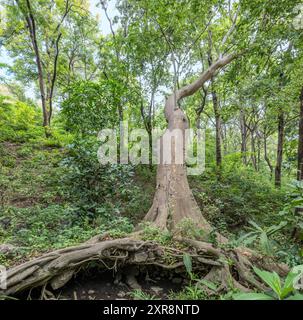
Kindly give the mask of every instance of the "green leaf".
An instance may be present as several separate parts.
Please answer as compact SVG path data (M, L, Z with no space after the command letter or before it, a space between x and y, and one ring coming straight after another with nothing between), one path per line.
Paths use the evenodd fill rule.
M232 297L234 297L234 300L274 300L274 298L268 295L261 293L238 293L240 294L236 294Z
M262 232L260 236L260 243L263 250L269 255L270 255L272 251L271 252L271 247L266 233L264 232Z
M303 300L303 295L301 294L296 294L291 296L284 300Z
M267 235L270 236L268 235L272 235L276 232L280 230L286 226L287 224L287 222L285 221L283 221L278 224L280 225L274 225L268 228L267 231Z
M198 283L206 286L210 289L214 291L218 290L217 289L217 286L212 282L208 281L204 279L202 279L198 281Z
M298 198L300 199L296 199L292 201L291 200L291 205L294 207L302 207L303 205L303 198Z
M253 221L251 221L251 220L247 222L250 224L258 230L258 231L263 232L263 230L258 224Z
M299 284L301 279L302 279L303 275L303 265L299 265L294 267L293 267L291 271L291 273L292 273L296 274L295 278L293 280L293 286L295 283ZM299 289L295 287L297 286L295 286L293 287L296 289Z
M280 299L282 291L281 285L281 281L279 275L275 272L269 273L271 272L265 271L263 271L255 267L253 268L256 274L277 294Z
M186 253L183 256L183 262L185 266L187 272L190 276L192 273L192 260L190 255Z
M283 299L294 290L293 284L295 279L298 275L297 273L289 272L285 280L281 295L281 299Z
M246 245L252 244L257 238L258 236L255 231L251 232L250 232L242 236L238 239L238 243L242 243Z

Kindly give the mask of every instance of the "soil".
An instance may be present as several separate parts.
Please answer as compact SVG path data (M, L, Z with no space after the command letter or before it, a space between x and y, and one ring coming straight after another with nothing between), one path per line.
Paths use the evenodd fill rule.
M116 273L111 270L103 270L93 268L80 272L62 288L54 291L47 287L45 292L48 299L67 300L130 300L141 299L138 295L134 296L135 289L131 288L126 282L127 269L122 269ZM188 280L184 274L181 275L171 271L166 271L160 268L148 268L144 267L136 277L137 283L141 286L141 290L147 299L160 299L162 300L169 299L170 294L181 291L188 282ZM32 300L40 299L42 288L37 288L28 293L23 293L21 298L34 299Z
M126 276L129 271L128 269L121 270L121 271L115 274L111 271L99 272L96 270L91 270L85 274L83 274L78 277L71 283L61 289L61 297L66 299L97 300L103 299L106 300L131 300L137 298L132 294L135 290L127 284ZM141 291L151 297L158 299L168 299L170 293L182 290L182 285L186 280L171 273L170 275L166 272L156 268L145 268L140 271L136 279L141 287ZM174 276L174 282L172 282L172 276ZM178 279L180 283L174 283Z

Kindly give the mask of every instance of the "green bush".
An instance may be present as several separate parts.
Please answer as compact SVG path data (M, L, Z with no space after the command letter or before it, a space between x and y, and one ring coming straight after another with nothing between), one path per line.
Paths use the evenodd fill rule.
M19 101L11 102L6 102L6 97L0 95L0 125L1 129L0 134L0 141L25 142L44 134L43 128L40 123L41 123L41 113L35 107Z
M99 145L95 137L85 137L87 138L75 139L73 144L69 145L67 157L60 164L65 167L67 172L62 178L62 183L65 187L66 193L68 197L75 205L75 211L80 215L84 215L93 219L99 216L108 216L109 219L114 216L118 216L127 214L129 216L133 212L141 207L144 196L143 192L134 184L134 167L130 165L124 165L114 164L102 165L98 162L97 153Z
M210 167L200 176L191 178L191 184L194 194L202 209L206 217L216 225L220 225L224 226L230 231L236 231L246 225L251 220L270 226L281 222L281 218L278 213L283 208L283 204L285 200L285 190L276 189L273 185L263 173L254 171L253 169L240 164L236 165L227 161L226 166L224 164L219 174L215 168Z

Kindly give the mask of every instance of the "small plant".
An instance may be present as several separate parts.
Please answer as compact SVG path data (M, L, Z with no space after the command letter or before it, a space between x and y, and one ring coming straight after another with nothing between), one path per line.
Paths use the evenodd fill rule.
M204 279L199 279L192 271L192 261L191 256L187 253L186 252L183 256L183 262L187 272L190 278L190 282L188 286L186 286L184 290L178 293L176 298L174 299L179 299L183 300L184 299L191 300L206 299L207 297L206 288L210 291L216 293L217 289L217 286L213 283Z
M181 236L192 237L192 238L201 239L202 239L204 235L205 238L205 234L200 227L199 229L196 224L190 219L186 218L183 218L178 224L177 229Z
M142 239L144 240L148 240L155 241L163 245L169 245L171 242L172 238L172 234L168 231L164 231L158 228L153 226L149 223L143 223L145 224L140 224L143 228L143 232Z
M238 239L238 243L243 243L244 245L248 245L258 241L262 251L266 254L269 255L273 255L273 248L272 243L269 238L273 235L278 231L285 227L287 223L286 222L282 222L278 225L273 225L269 227L261 227L256 223L252 221L249 221L249 224L253 227L249 227L250 232L244 235Z
M203 300L207 299L207 296L204 290L195 285L188 285L190 286L186 286L182 291L175 293L171 293L169 297L170 299L177 300Z
M151 295L139 289L138 289L134 290L134 291L130 293L131 297L132 297L136 300L156 300L156 297L153 295Z
M303 265L293 268L288 274L283 284L279 276L276 272L263 271L257 268L254 268L254 271L265 284L270 287L271 291L269 292L259 293L255 292L251 293L239 293L234 295L233 298L236 300L303 300L303 295L299 293L295 287L295 285L303 275Z
M303 215L302 211L303 207L303 181L294 180L291 184L288 184L290 191L288 195L290 199L285 205L282 211L279 212L279 215L283 217L285 221L288 226L292 231L292 233L298 235L298 238L303 239Z

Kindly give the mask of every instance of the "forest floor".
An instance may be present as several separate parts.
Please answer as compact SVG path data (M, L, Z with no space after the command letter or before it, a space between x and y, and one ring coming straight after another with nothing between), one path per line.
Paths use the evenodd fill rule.
M170 275L166 272L158 268L153 267L148 270L142 270L137 277L139 288L135 289L128 285L126 276L128 269L123 267L116 273L111 270L101 270L97 268L90 268L83 271L78 274L70 281L66 285L59 289L50 291L43 289L48 299L65 300L132 300L141 299L158 300L173 299L182 295L183 288L189 284L189 280L183 275L170 272ZM26 299L39 299L43 290L40 288L22 293L16 297Z
M155 299L168 299L172 298L182 291L184 286L188 284L188 279L185 279L177 275L168 277L160 270L155 270L148 272L140 273L137 279L140 289L134 289L129 286L125 277L124 271L122 268L118 273L114 273L111 271L99 271L95 269L92 269L78 276L62 288L54 292L54 298L58 299L79 300L112 300Z

